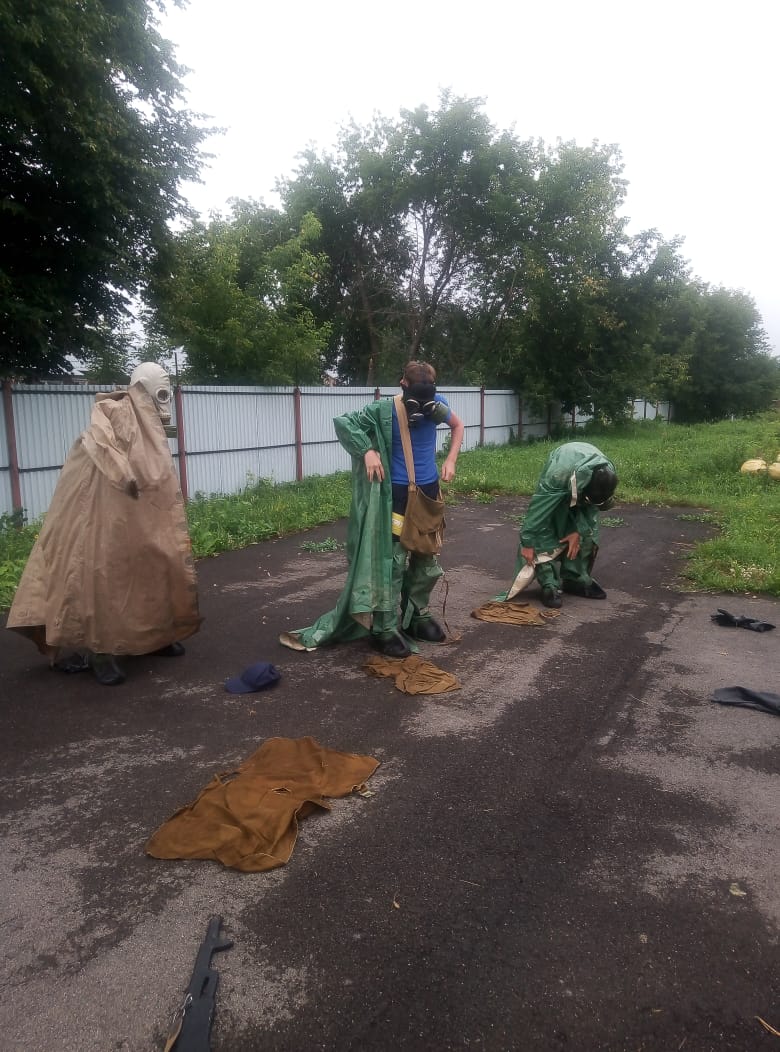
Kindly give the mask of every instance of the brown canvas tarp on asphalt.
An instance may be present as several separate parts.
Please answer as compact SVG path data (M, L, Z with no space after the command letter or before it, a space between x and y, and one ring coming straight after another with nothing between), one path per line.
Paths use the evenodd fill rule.
M215 775L194 801L176 812L157 831L146 844L146 853L159 859L211 859L245 872L266 871L285 864L291 856L297 836L298 820L318 808L330 810L326 797L342 797L359 788L380 764L375 758L336 751L322 746L310 736L299 739L274 738L267 741L234 771Z

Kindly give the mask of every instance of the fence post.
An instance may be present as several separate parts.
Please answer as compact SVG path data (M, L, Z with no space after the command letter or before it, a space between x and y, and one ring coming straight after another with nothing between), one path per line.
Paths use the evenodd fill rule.
M484 385L480 385L480 446L484 446L485 430L485 390Z
M374 400L378 402L381 398L381 394L380 389L379 387L375 387L374 394Z
M180 487L183 499L187 503L188 497L188 484L186 438L183 404L183 397L181 385L176 384L174 395L176 409L177 429L177 446Z
M18 455L15 432L15 424L13 407L12 380L2 380L2 387L7 447L9 463L10 480L12 497L12 504L14 512L23 512L22 504Z
M296 455L296 481L301 482L303 478L303 460L302 437L302 426L301 393L300 389L297 385L293 390L294 404L295 445Z
M523 438L523 410L524 408L522 396L518 396L518 406L519 410L518 423L518 441L522 442Z

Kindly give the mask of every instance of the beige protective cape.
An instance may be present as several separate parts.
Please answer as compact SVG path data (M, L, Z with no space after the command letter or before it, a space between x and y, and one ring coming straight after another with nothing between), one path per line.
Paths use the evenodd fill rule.
M152 398L139 383L127 391L96 395L89 428L76 440L67 457L42 528L26 566L10 610L6 626L28 636L53 662L61 648L70 647L117 655L143 655L192 635L199 627L197 585L184 504L164 430Z
M145 846L147 855L162 859L210 859L244 872L263 872L285 864L291 856L297 836L299 820L317 808L331 810L326 798L342 797L361 787L380 764L375 758L331 750L322 746L310 736L299 739L273 738L268 740L235 771L216 775L193 802L177 811L158 829Z

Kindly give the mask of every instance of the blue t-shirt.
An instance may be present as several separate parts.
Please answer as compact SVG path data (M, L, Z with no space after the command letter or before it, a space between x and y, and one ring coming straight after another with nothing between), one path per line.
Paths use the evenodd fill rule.
M423 485L435 482L438 478L438 470L435 458L437 421L429 418L425 418L416 425L410 428L410 432L416 484ZM409 483L395 404L393 404L392 425L392 452L390 470L392 483L405 485ZM449 422L451 411L446 398L437 393L434 399L448 408L443 422Z

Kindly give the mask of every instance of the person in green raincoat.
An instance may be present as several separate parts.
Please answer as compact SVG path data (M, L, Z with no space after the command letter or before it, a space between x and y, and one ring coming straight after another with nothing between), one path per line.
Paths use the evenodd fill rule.
M280 642L297 650L313 650L322 645L353 640L370 635L373 643L387 657L407 657L411 652L409 639L442 642L446 635L429 611L431 590L443 572L436 557L407 553L398 540L408 492L408 480L394 400L382 399L333 420L339 441L352 457L352 494L347 541L348 577L335 608L319 617L313 625L282 634ZM435 458L437 428L441 423L452 429L449 450L441 470L441 481L453 479L465 427L435 386L436 374L431 364L410 360L400 381L410 432L417 487L432 498L439 496L439 473Z
M591 575L598 548L599 532L599 512L610 506L618 482L614 464L595 446L584 442L568 442L554 449L548 457L523 520L513 583L500 598L511 599L535 577L542 590L542 604L556 609L562 606L561 592L591 599L605 599L606 593Z

